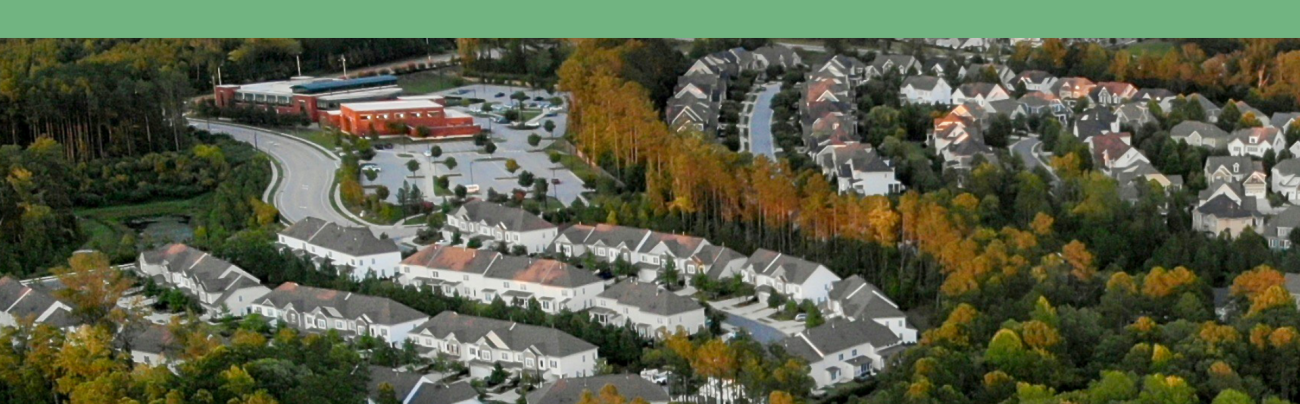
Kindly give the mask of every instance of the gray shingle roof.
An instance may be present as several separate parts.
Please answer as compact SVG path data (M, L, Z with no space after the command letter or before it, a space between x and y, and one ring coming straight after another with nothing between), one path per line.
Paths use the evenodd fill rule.
M310 244L354 256L364 256L396 252L399 248L393 240L376 238L367 227L347 227L312 217L308 217L295 223L279 233L286 236L305 241Z
M885 326L870 320L851 321L843 318L835 318L820 326L806 330L779 342L790 354L800 357L811 363L816 362L824 358L824 354L834 353L864 343L870 343L876 350L897 344L901 340Z
M702 310L703 306L693 299L688 297L678 295L662 289L658 286L650 283L641 283L633 281L625 281L611 286L597 296L600 297L614 299L620 304L639 308L645 312L666 316L698 310Z
M602 282L601 280L589 271L583 270L559 261L506 255L495 252L452 246L431 245L402 261L403 265L419 266L433 269L480 274L489 278L541 284L562 287L573 287Z
M464 217L473 222L484 222L491 226L501 226L507 230L524 232L552 228L556 226L523 209L509 207L494 203L477 200L471 200L456 210L455 215Z
M62 303L51 291L62 287L62 283L58 283L56 287L45 287L39 284L25 285L19 279L4 275L0 280L0 309L16 318L31 317L45 324L58 328L63 328L77 325L81 322L74 318L70 310L70 305ZM48 316L43 319L38 318L48 312ZM51 308L57 304L58 308L51 312Z
M745 267L750 267L757 273L773 277L784 277L787 281L801 284L811 276L822 265L796 257L765 249L759 249L752 254L747 262Z
M367 391L370 398L378 402L380 395L380 385L387 382L393 389L396 397L399 401L405 399L414 388L419 385L423 375L411 372L400 372L395 369L391 368L375 366L369 366L370 379L367 385Z
M1189 120L1181 122L1173 127L1170 131L1171 138L1179 139L1188 137L1197 132L1202 138L1208 138L1223 139L1229 137L1229 133L1214 125L1203 122Z
M1294 120L1300 119L1300 112L1275 112L1269 122L1270 126L1281 129L1290 122Z
M458 341L467 342L476 341L493 332L513 351L520 351L532 347L547 356L562 357L577 353L597 349L594 345L557 329L523 324L514 322L460 314L450 311L444 311L426 322L416 327L412 332L419 333L427 332L442 340L453 333Z
M867 282L859 276L855 275L832 284L832 288L828 296L830 300L839 301L846 315L859 320L867 319L904 317L903 312L885 298L883 293L875 286Z
M1261 216L1262 214L1255 209L1255 198L1244 198L1243 203L1239 204L1226 195L1219 195L1209 200L1197 207L1197 211L1205 215L1211 215L1220 218L1241 218Z
M1300 174L1300 158L1292 158L1280 161L1273 166L1273 171L1276 173L1290 175Z
M171 244L143 253L144 262L151 265L163 265L169 272L182 274L191 279L206 293L218 296L216 302L222 302L231 294L241 289L258 286L260 280L238 267L206 252L181 244ZM188 294L188 290L182 289Z
M287 281L257 301L262 302L269 301L276 307L282 309L290 305L298 312L307 313L319 309L333 317L353 319L367 317L371 323L390 325L423 319L426 315L405 305L387 298L357 294L350 292L304 286Z
M905 87L910 86L914 88L925 90L934 90L942 79L934 76L922 76L910 76L904 80L902 86Z
M473 399L477 399L478 393L467 380L449 384L449 385L438 382L426 382L418 385L414 394L406 404L453 404L462 402Z
M669 396L663 388L639 376L638 375L606 375L576 378L565 378L559 379L527 395L526 399L528 404L573 404L579 402L584 392L589 391L596 396L607 385L612 385L629 403L638 397L650 403L665 402L669 401Z

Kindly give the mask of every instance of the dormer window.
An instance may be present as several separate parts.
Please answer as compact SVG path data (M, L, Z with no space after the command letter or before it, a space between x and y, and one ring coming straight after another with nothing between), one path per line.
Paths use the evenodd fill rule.
M1239 172L1240 170L1240 164L1238 163L1234 163L1233 166L1233 171L1235 172Z

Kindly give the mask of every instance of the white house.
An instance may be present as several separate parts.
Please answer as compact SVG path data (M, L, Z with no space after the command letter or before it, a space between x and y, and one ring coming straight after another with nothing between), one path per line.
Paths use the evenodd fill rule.
M907 75L914 71L921 72L923 65L913 56L909 55L879 54L870 64L871 74L876 76L885 74L892 71L900 75Z
M1119 105L1134 97L1138 91L1136 87L1129 83L1117 82L1099 82L1089 91L1089 97L1092 105L1105 106L1112 106Z
M1206 159L1204 171L1206 182L1213 184L1221 182L1240 184L1245 196L1260 198L1266 197L1268 190L1268 174L1264 169L1262 162L1254 161L1249 157L1243 156L1211 156Z
M883 292L856 274L833 284L824 308L829 317L842 317L854 321L874 321L888 328L906 344L917 343L917 330L908 326L906 316Z
M1109 176L1113 176L1116 172L1124 170L1140 161L1149 163L1148 159L1135 148L1130 146L1130 133L1124 132L1122 133L1110 133L1089 137L1085 141L1092 151L1095 166L1100 169Z
M1027 70L1022 72L1012 80L1011 85L1014 89L1017 84L1022 85L1028 92L1036 92L1051 93L1057 82L1058 78L1044 71L1038 70Z
M536 254L544 251L558 233L558 227L523 209L508 207L494 203L477 200L471 200L449 213L443 230L445 238L450 239L453 231L459 231L464 238L481 237L505 243L511 247L522 246L526 248L529 254Z
M371 335L395 346L400 346L414 327L426 321L429 317L423 313L390 299L358 294L350 292L304 286L287 281L268 294L255 301L249 311L273 319L277 319L298 330L309 332L323 332L333 330L346 337L362 335Z
M991 70L998 83L1009 88L1012 87L1012 82L1018 76L1010 68L1005 65L999 64L970 64L972 65L961 67L958 71L958 79L966 80L968 76L973 76L980 80L993 79L990 77L983 77L983 75Z
M1279 213L1273 217L1268 219L1264 230L1261 234L1268 240L1269 247L1276 250L1289 249L1292 247L1290 236L1293 231L1300 226L1300 206L1288 206ZM1287 274L1287 281L1290 282L1293 274ZM1292 294L1300 293L1300 290L1291 289Z
M1276 127L1257 127L1240 129L1232 133L1227 147L1230 155L1235 156L1251 156L1262 159L1269 149L1279 153L1286 148L1285 138Z
M760 301L765 301L771 293L779 293L795 301L809 300L815 303L821 303L826 300L831 284L841 279L823 265L785 254L760 248L752 254L740 271L744 281L755 286L759 294Z
M421 354L430 358L441 356L464 363L470 370L470 376L477 378L487 377L498 362L505 369L513 373L528 372L538 375L544 380L595 375L595 366L598 358L597 347L578 338L553 328L529 325L508 321L459 314L451 311L445 311L415 328L411 337Z
M879 155L870 144L855 142L827 145L814 156L814 160L821 168L824 175L834 177L840 193L852 192L864 195L884 195L901 193L904 185L895 177L895 169L890 162Z
M986 106L989 102L1010 99L1010 95L1007 90L998 84L990 83L967 83L959 86L954 90L951 99L952 104L963 104L969 102L973 102L982 106Z
M720 280L730 278L738 274L740 269L749 258L728 247L711 245L705 245L688 260L684 270L687 277L692 277L701 272L711 280Z
M20 319L31 319L36 324L45 324L63 330L70 330L81 324L72 314L72 306L56 298L51 288L44 287L46 281L57 282L57 278L46 278L24 281L8 276L0 277L0 327L10 327L17 326Z
M706 317L704 307L692 298L678 295L653 284L628 280L611 286L595 297L595 305L590 310L590 315L600 323L621 326L628 323L642 336L655 338L673 333L680 330L693 334L704 329Z
M394 275L398 264L401 260L401 254L394 240L377 238L366 227L347 227L312 217L306 217L278 233L278 243L287 248L314 256L323 261L328 261L346 272L350 272L352 277L360 279L370 274L380 278L386 278Z
M584 392L590 392L598 395L605 386L613 386L628 403L640 399L649 404L666 404L671 400L665 388L637 375L621 374L606 375L559 379L544 385L538 389L529 393L525 396L526 404L575 404L581 402Z
M270 289L262 285L260 280L235 265L204 252L182 244L170 244L154 250L144 252L139 255L137 269L145 276L164 286L173 287L194 298L209 315L216 317L224 314L245 315L249 306L256 299L269 293Z
M535 299L543 311L553 314L565 309L576 311L591 307L593 298L604 290L604 282L590 272L559 261L506 255L491 251L451 246L432 245L421 250L400 263L399 283L405 285L430 286L449 296L456 295L489 303L498 298L511 305L525 306Z
M1201 146L1213 148L1226 148L1230 139L1231 141L1231 135L1215 125L1203 122L1190 120L1181 122L1170 129L1170 135L1171 139L1183 142L1193 146Z
M654 281L658 276L659 271L672 263L678 271L685 267L688 259L703 247L709 244L707 240L697 237L657 232L648 230L607 224L588 225L578 224L564 229L554 240L552 251L568 257L578 257L590 253L600 260L615 262L620 259L639 268L639 278L643 281Z
M932 104L948 105L952 103L952 89L948 83L941 78L933 76L911 76L904 80L900 89L900 98L904 101L909 103Z
M893 355L901 351L905 346L899 338L888 328L876 322L867 320L852 321L845 318L834 318L820 326L806 330L778 342L790 354L804 359L810 365L810 373L817 388L821 388L873 375L886 367Z
M1290 158L1276 163L1272 169L1272 176L1271 181L1272 191L1283 195L1291 204L1300 204L1300 159L1294 158Z

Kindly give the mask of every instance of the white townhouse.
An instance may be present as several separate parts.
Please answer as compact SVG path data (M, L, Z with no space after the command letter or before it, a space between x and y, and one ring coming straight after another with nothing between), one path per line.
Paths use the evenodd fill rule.
M144 276L152 279L160 285L173 287L196 299L205 312L215 317L224 314L230 314L240 316L247 314L248 307L258 298L270 293L270 289L262 285L260 280L237 266L202 251L183 244L169 244L154 250L144 252L139 255L137 269Z
M706 245L688 260L683 270L688 279L699 273L705 274L709 279L716 280L726 279L738 275L740 269L749 258L744 255L726 246Z
M386 278L394 275L397 266L401 260L401 254L397 245L392 239L381 239L375 236L366 227L347 227L312 217L306 217L278 233L278 243L284 247L316 257L322 261L328 261L345 272L350 272L353 278L361 279L371 274L379 278Z
M810 372L817 389L873 375L885 368L893 356L905 348L900 339L886 327L876 322L867 320L852 321L845 318L835 318L820 326L803 331L778 342L790 354L804 359L810 365Z
M919 104L934 104L947 105L952 103L952 95L953 91L950 85L941 78L933 76L911 76L904 80L900 88L900 98L905 102Z
M916 329L908 327L906 316L888 297L874 285L866 281L858 275L854 275L833 283L824 310L829 317L842 317L854 321L860 321L867 320L874 321L888 328L905 344L912 344L917 342L918 333Z
M870 64L869 74L876 76L884 75L892 71L902 76L908 75L913 71L921 71L923 66L916 57L909 55L887 54L880 54L875 57Z
M548 381L563 378L591 376L596 375L595 366L598 359L597 347L592 344L557 329L460 314L450 311L445 311L415 328L411 337L421 355L432 358L441 356L464 363L469 368L471 377L482 378L489 376L496 364L513 373L530 372Z
M82 323L72 315L72 306L56 297L52 291L62 288L61 282L53 277L22 281L9 276L0 277L0 327L16 327L21 319L31 319L37 324L45 324L66 331L71 330Z
M657 338L681 330L693 334L705 329L705 309L700 303L689 297L677 295L653 284L628 280L611 286L595 298L595 306L589 310L591 317L604 324L619 326L629 324L643 337Z
M1014 89L1017 84L1022 85L1027 91L1032 92L1053 93L1052 89L1056 87L1056 85L1059 80L1056 76L1041 70L1025 70L1011 80L1010 87Z
M490 251L451 246L432 245L421 250L401 263L399 282L404 285L429 286L449 296L456 295L488 303L499 297L508 305L525 306L534 298L544 312L557 313L566 309L575 311L592 307L592 299L604 290L604 282L591 272L556 260L512 256Z
M459 231L464 238L482 237L498 242L502 242L511 247L524 246L530 255L543 252L558 233L558 227L523 209L509 207L494 203L477 200L471 200L449 213L443 231L444 239L450 239L455 231Z
M740 271L744 281L755 286L761 301L765 301L772 292L779 293L795 301L809 300L815 303L822 303L826 300L832 283L841 279L823 265L785 254L761 248L752 254Z
M293 282L286 282L254 303L250 311L274 319L282 321L290 327L307 332L324 332L334 330L344 337L352 337L360 335L371 335L395 346L400 346L407 338L411 330L428 319L427 315L393 300L386 298L357 294L351 292L303 286Z
M648 282L653 281L658 277L659 271L663 269L671 262L679 271L687 265L687 261L703 247L709 244L707 240L697 237L658 232L642 229L606 224L589 225L577 224L564 229L555 239L553 251L568 257L579 257L589 253L594 255L597 259L612 262L620 259L638 267L640 280Z

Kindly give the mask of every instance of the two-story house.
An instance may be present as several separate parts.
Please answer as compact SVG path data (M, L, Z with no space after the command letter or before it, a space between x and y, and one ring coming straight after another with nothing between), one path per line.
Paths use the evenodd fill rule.
M322 262L328 261L355 279L362 279L369 275L373 275L379 278L386 278L394 275L397 265L401 260L399 248L393 240L377 238L367 227L349 227L329 222L313 217L307 217L279 232L278 243L286 248L313 256Z
M535 299L543 311L555 314L565 309L579 310L591 307L593 298L604 289L604 283L591 272L556 260L512 256L490 251L451 246L430 245L400 263L399 283L406 285L428 286L450 296L456 295L489 303L498 298L511 305L525 306Z
M677 295L657 285L629 280L612 285L595 297L595 305L589 310L591 317L604 324L620 326L628 324L642 336L656 338L677 332L679 329L689 334L693 334L704 329L706 320L704 308L700 303L689 297Z
M1219 149L1226 149L1232 135L1215 125L1203 122L1187 120L1179 123L1170 129L1170 136L1173 140L1183 142L1193 146L1201 146Z
M1225 233L1234 238L1247 228L1260 229L1264 228L1266 215L1261 212L1260 207L1268 202L1262 198L1246 196L1241 184L1232 182L1212 182L1207 189L1200 192L1198 196L1198 206L1193 209L1193 228L1197 230L1213 236Z
M598 358L597 346L556 329L461 314L450 311L445 311L414 328L411 337L419 352L426 357L434 358L440 356L463 363L469 368L471 377L484 378L491 374L496 364L513 373L528 372L548 381L563 378L593 376Z
M351 292L305 286L292 282L286 282L253 303L250 312L281 321L290 327L307 332L321 332L334 331L345 337L368 335L378 338L393 346L400 346L414 327L426 321L429 317L423 313L390 299L358 294Z
M50 277L24 281L8 276L0 277L0 327L13 327L18 325L20 320L30 320L37 324L43 324L67 331L82 324L73 314L73 308L71 304L60 299L53 292L62 286L57 278ZM58 285L53 287L45 287L51 284Z
M1059 80L1056 84L1056 90L1054 94L1069 106L1074 107L1075 103L1080 99L1088 98L1090 93L1095 86L1096 88L1096 83L1084 77L1067 77Z
M164 286L173 287L194 298L208 315L216 317L224 314L245 315L249 306L256 299L269 293L270 289L262 285L260 280L235 265L204 252L183 244L170 244L159 248L141 253L138 258L137 268L141 274Z
M688 260L684 270L687 277L692 277L699 273L705 274L709 279L715 280L729 279L737 275L739 270L749 258L744 255L726 246L705 245Z
M1023 86L1027 92L1036 92L1051 93L1051 89L1054 87L1058 80L1056 76L1041 70L1027 70L1022 72L1011 81L1012 88L1016 88L1016 86Z
M1109 107L1119 105L1133 98L1136 94L1138 89L1130 83L1116 82L1099 82L1089 91L1089 98L1093 105Z
M999 84L991 83L967 83L959 86L954 90L951 99L951 103L956 104L963 104L968 102L972 102L984 106L993 101L1010 99L1010 95L1008 91Z
M821 388L873 375L885 368L895 354L905 348L900 339L884 325L868 320L852 321L846 318L834 318L817 327L806 330L778 342L789 354L803 359L808 363L816 388Z
M853 141L845 143L828 145L813 157L825 176L833 177L840 193L852 192L863 195L884 195L901 193L904 187L896 177L894 168L889 160L880 156L870 144Z
M1276 250L1283 250L1292 248L1291 233L1298 227L1300 227L1300 206L1287 206L1278 214L1266 220L1266 224L1262 234L1268 241L1269 247ZM1292 291L1295 293L1300 291Z
M880 290L856 274L847 278L833 283L826 302L823 308L828 317L842 317L854 321L874 321L889 328L905 344L917 343L917 330L908 326L906 315Z
M1229 154L1233 156L1252 156L1258 158L1263 158L1267 151L1272 150L1275 154L1287 149L1285 138L1276 128L1268 127L1258 127L1254 128L1245 128L1234 131L1228 143Z
M941 78L933 76L912 76L905 79L900 88L900 95L901 100L908 103L923 104L930 104L947 105L952 103L952 89L950 85Z
M1294 158L1290 158L1278 162L1273 166L1272 171L1271 183L1272 191L1282 195L1292 204L1300 204L1300 159Z
M785 254L765 249L759 249L753 253L740 270L743 280L747 283L754 285L761 301L766 301L770 293L778 293L796 301L808 300L817 303L825 302L829 292L831 284L841 279L823 265Z
M1240 184L1245 196L1259 198L1266 197L1268 190L1268 174L1264 169L1263 162L1253 161L1250 157L1242 156L1211 156L1206 159L1204 170L1205 178L1208 183L1225 182Z
M465 238L482 237L506 244L512 247L523 246L529 254L543 253L558 233L558 227L525 210L474 199L467 202L447 214L446 224L443 229L444 237L449 240L452 232L459 231Z
M594 226L580 224L569 227L560 232L554 241L554 251L567 257L576 257L591 253L599 260L614 262L620 259L639 268L638 277L643 281L654 281L660 272L671 262L678 271L685 267L686 261L702 247L708 244L707 240L697 237L657 232L648 230L607 224L598 224Z

